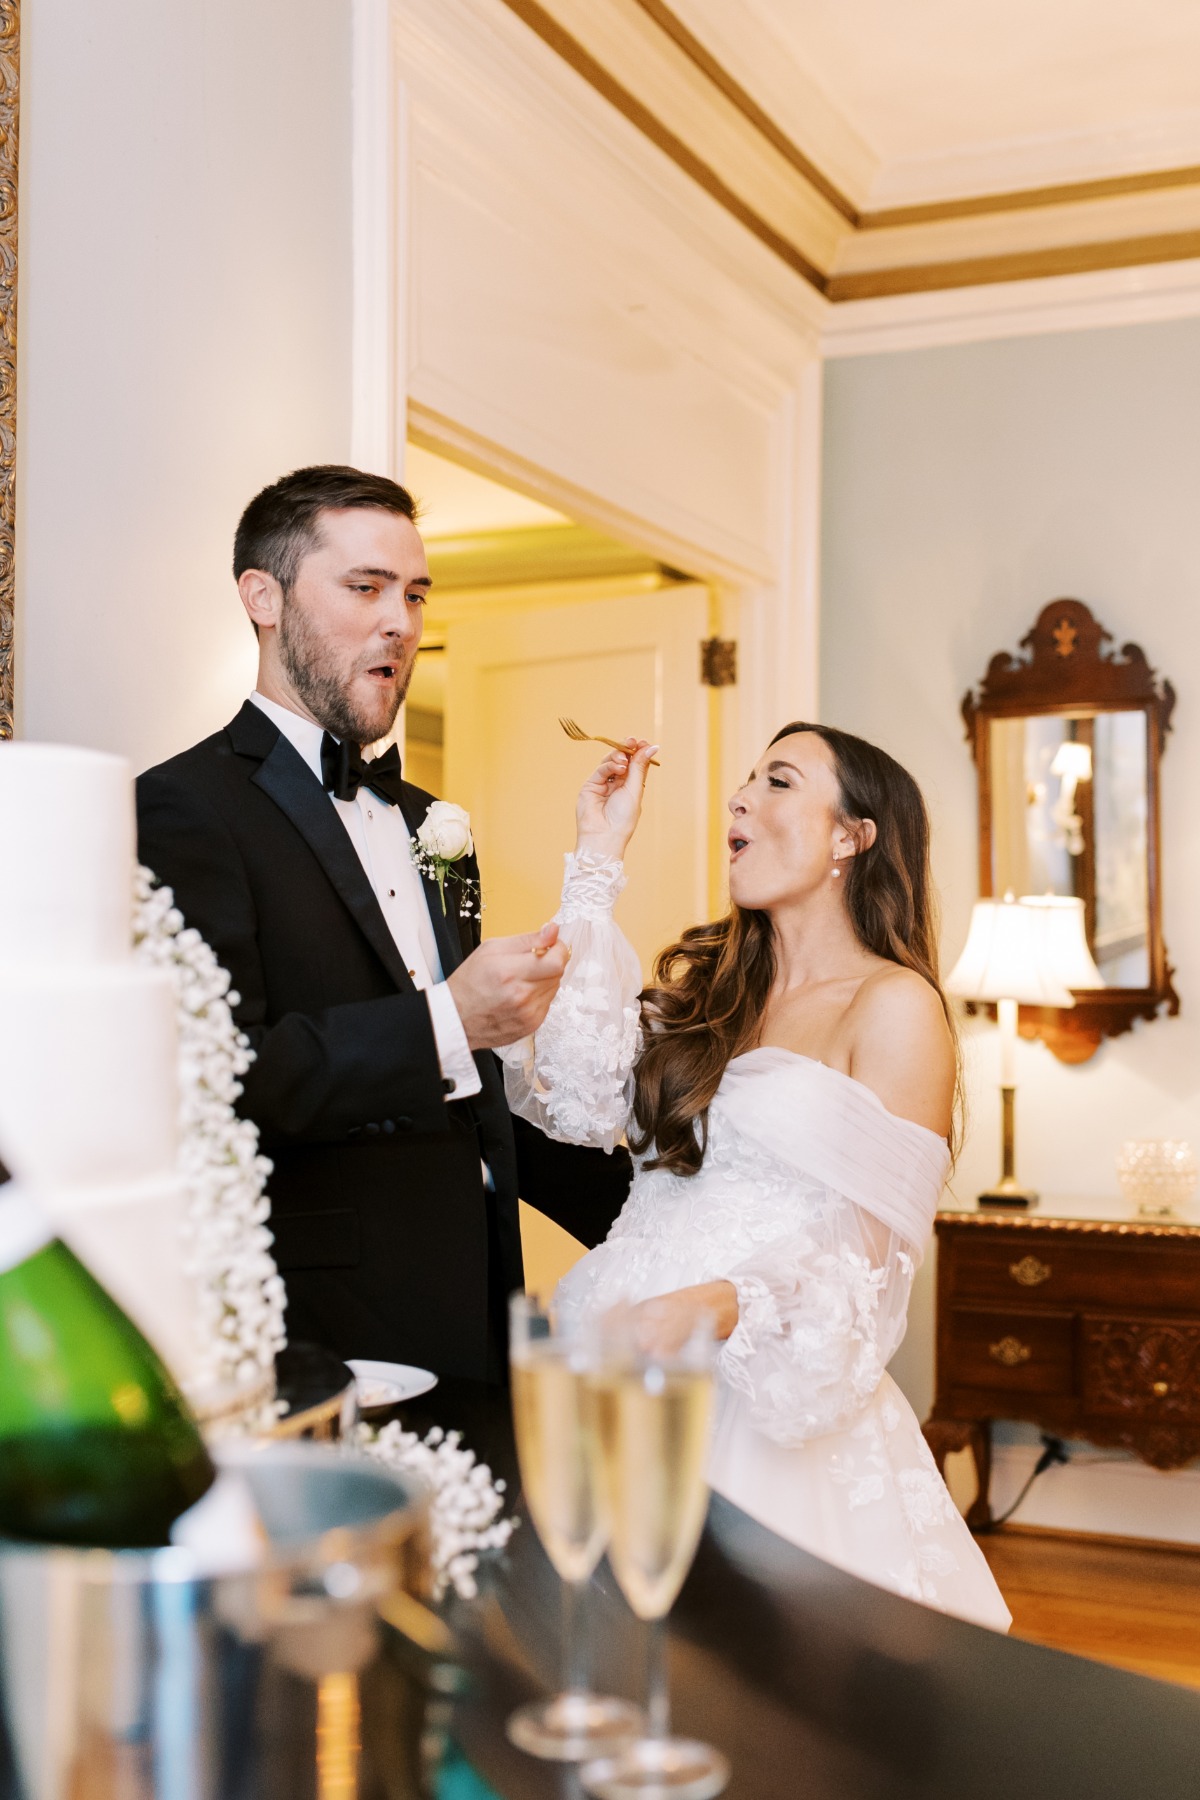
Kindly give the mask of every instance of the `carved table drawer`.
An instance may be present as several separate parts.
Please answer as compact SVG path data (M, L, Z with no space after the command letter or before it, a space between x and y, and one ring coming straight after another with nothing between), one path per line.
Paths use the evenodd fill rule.
M1093 1417L1128 1417L1200 1423L1200 1324L1182 1321L1085 1317L1082 1323L1082 1384L1085 1413Z
M950 1337L954 1387L976 1390L1002 1390L1008 1393L1064 1394L1072 1389L1074 1370L1073 1320L1070 1315L1030 1314L953 1308L950 1317Z
M1123 1308L1145 1304L1158 1310L1194 1307L1200 1300L1200 1260L1182 1260L1175 1246L1124 1241L1073 1241L1043 1232L1031 1244L1030 1235L1014 1232L954 1245L950 1290L957 1301L1019 1300L1022 1305L1058 1307L1077 1305Z
M974 1527L988 1522L991 1420L1023 1420L1062 1437L1079 1436L1132 1451L1157 1468L1177 1468L1200 1455L1200 1226L1183 1222L946 1212L937 1218L938 1266L936 1392L926 1434L940 1467L950 1449L969 1447L975 1459L980 1492L967 1517Z

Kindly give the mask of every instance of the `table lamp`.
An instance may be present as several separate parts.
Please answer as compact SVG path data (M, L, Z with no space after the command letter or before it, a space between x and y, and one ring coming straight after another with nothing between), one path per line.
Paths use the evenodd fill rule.
M1081 898L1048 894L1036 896L1022 896L1020 904L1040 913L1047 942L1046 948L1050 963L1062 984L1073 991L1102 989L1107 985L1092 956L1087 939L1083 902Z
M1002 900L986 899L975 903L966 945L945 983L948 992L971 1001L997 1003L1001 1045L1002 1175L996 1187L978 1197L980 1207L1030 1208L1037 1203L1037 1192L1021 1187L1015 1177L1015 1056L1019 1003L1058 1008L1075 1006L1067 976L1084 969L1081 955L1094 970L1084 937L1082 901L1066 899L1064 910L1057 905L1016 901L1010 893Z

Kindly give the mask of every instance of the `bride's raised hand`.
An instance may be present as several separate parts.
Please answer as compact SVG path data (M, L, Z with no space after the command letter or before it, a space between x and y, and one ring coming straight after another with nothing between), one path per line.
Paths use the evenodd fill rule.
M577 837L576 850L620 860L636 827L640 813L649 763L660 747L631 736L624 749L612 751L586 781L581 789L576 808Z

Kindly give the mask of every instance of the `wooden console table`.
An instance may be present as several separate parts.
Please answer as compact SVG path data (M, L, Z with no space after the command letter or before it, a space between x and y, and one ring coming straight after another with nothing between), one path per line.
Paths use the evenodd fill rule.
M978 1478L978 1495L967 1517L972 1527L990 1523L991 1421L998 1418L1030 1422L1051 1433L1129 1449L1157 1468L1176 1468L1200 1454L1200 1226L1178 1222L965 1210L940 1212L936 1224L938 1252L935 1402L923 1431L940 1469L949 1450L971 1448Z

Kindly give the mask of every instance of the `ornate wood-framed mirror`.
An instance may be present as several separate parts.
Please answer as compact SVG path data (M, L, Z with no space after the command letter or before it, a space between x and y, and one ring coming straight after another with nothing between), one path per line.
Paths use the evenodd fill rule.
M1115 651L1111 635L1079 600L1061 599L1045 607L1015 656L1003 651L992 657L978 692L968 691L961 708L978 775L980 896L1064 894L1083 900L1088 943L1102 986L1073 988L1074 1008L1020 1007L1021 1035L1041 1038L1063 1062L1081 1062L1093 1055L1103 1038L1130 1030L1136 1020L1179 1011L1162 930L1159 768L1175 702L1174 688L1151 668L1140 646L1131 643Z

